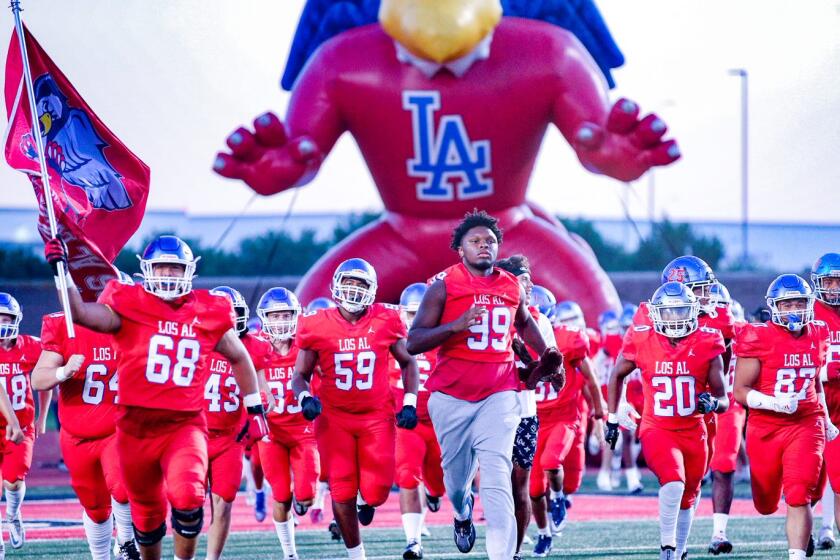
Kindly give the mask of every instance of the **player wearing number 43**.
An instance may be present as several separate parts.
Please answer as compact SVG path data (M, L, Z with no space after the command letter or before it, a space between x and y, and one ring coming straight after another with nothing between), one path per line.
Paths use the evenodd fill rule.
M807 282L792 273L778 276L768 287L766 299L772 318L767 323L746 325L736 335L734 352L737 357L734 392L735 398L749 409L746 437L746 446L749 458L753 501L758 512L764 515L773 514L783 493L787 507L787 534L790 560L800 560L813 553L811 503L821 497L819 482L826 440L832 441L839 432L828 417L818 372L825 362L829 334L824 323L814 320L814 294Z
M188 246L176 237L164 235L151 242L140 258L142 284L133 285L111 280L96 303L83 301L69 274L67 278L70 306L75 322L92 330L112 334L120 380L118 391L121 413L117 419L117 450L130 503L136 539L144 559L160 559L161 541L166 532L167 501L171 506L176 558L192 558L202 526L208 464L207 427L204 411L204 394L209 355L215 350L230 362L248 412L250 430L243 436L258 439L266 434L264 411L257 388L257 379L253 364L234 327L234 314L230 300L226 297L191 288L197 260ZM66 246L55 237L46 243L46 260L54 267L67 259Z
M729 406L723 375L724 340L719 330L698 326L699 301L690 288L679 282L665 282L656 290L648 304L652 325L634 325L625 334L622 348L608 385L608 400L609 412L605 438L613 449L619 436L617 412L623 380L637 368L641 371L644 406L639 431L643 453L651 470L659 480L660 558L670 560L684 557L696 501L708 462L707 431L703 415L710 412L724 412Z
M393 402L389 384L389 359L392 355L400 364L406 395L395 421L400 428L413 429L417 423L418 370L416 362L406 349L406 330L397 306L375 303L377 279L375 270L363 259L354 258L343 262L336 268L331 285L331 293L337 307L305 314L298 323L295 344L299 349L292 386L304 418L314 421L319 451L324 457L335 515L350 559L365 559L358 524L367 525L372 521L375 507L386 502L394 478L395 458L395 422ZM317 366L320 379L317 398L310 394L310 382Z
M20 511L26 488L24 480L31 466L33 445L36 434L34 404L30 380L30 375L39 357L41 346L38 338L18 333L23 314L20 306L14 297L7 293L0 291L0 374L3 380L0 398L0 463L7 506L6 519L10 542L14 549L23 546L24 535ZM50 392L42 392L39 396L39 407L38 430L42 434L50 399ZM0 530L0 559L6 555Z

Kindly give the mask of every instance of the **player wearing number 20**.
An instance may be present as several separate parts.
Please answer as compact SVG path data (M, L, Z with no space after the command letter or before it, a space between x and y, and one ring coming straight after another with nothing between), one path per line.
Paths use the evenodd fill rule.
M266 358L264 377L274 405L268 413L269 438L258 443L261 463L271 487L274 502L273 515L275 527L286 560L297 558L292 515L292 506L298 516L303 516L314 499L316 482L319 476L320 464L312 421L303 417L300 406L291 390L291 381L299 349L293 345L301 308L295 295L284 287L270 288L261 298L258 304L257 313L262 323L262 330L271 340L271 348Z
M746 437L746 444L750 465L753 502L758 512L765 515L775 512L783 492L787 506L787 534L791 560L804 559L811 535L812 521L811 502L820 498L819 480L826 438L832 441L837 435L837 430L828 418L818 372L825 362L828 334L825 324L814 320L814 295L809 285L801 278L793 274L784 274L775 279L768 288L766 300L771 313L771 322L747 325L736 334L734 352L737 357L734 393L736 400L749 408Z
M172 508L172 525L175 532L175 556L191 559L202 526L208 464L207 433L204 396L205 384L209 370L208 357L214 349L229 360L249 415L249 438L261 438L266 432L264 411L257 388L257 379L252 361L236 333L231 302L227 297L191 288L197 260L184 242L173 236L160 236L149 244L140 258L142 284L130 285L114 280L109 282L97 303L84 302L68 274L70 306L75 321L93 330L112 333L118 361L120 414L117 420L117 447L130 504L136 539L146 560L160 558L162 539L166 532L167 500ZM59 238L46 243L46 259L52 264L66 260L66 248Z
M331 292L337 307L303 315L298 325L295 343L299 350L292 387L306 419L319 418L315 425L319 452L324 455L335 515L351 559L365 559L358 524L368 525L373 519L373 508L386 502L393 481L395 464L395 425L393 401L389 383L389 359L391 355L400 363L405 391L403 405L396 418L398 427L412 429L417 425L418 370L416 361L406 350L406 329L397 306L374 303L377 285L376 271L364 259L352 258L340 264L332 277ZM321 380L316 398L309 393L309 382L317 366ZM361 498L357 511L357 494Z
M627 330L619 357L609 381L608 392L609 413L606 440L613 448L619 435L616 411L624 378L638 368L641 372L644 404L640 428L642 450L649 467L657 477L660 485L659 495L661 559L681 558L685 552L696 500L708 460L707 429L702 415L712 412L723 412L729 407L723 376L724 341L720 331L698 325L699 301L685 284L673 281L665 283L656 290L648 304L652 325L636 325Z

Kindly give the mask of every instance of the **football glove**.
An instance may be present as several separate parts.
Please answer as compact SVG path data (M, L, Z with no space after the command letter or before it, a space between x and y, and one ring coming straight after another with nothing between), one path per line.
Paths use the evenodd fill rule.
M300 404L302 410L302 414L306 420L311 421L315 420L322 412L322 406L320 401L317 397L309 396L305 396Z
M243 441L248 448L268 435L268 428L264 408L262 404L257 405L251 406L246 409L248 417L242 429L236 438L237 442Z
M400 411L396 415L397 427L412 430L417 426L418 420L416 409L416 407L408 405L404 405Z
M638 421L641 417L636 409L632 405L625 401L622 401L619 405L617 412L618 420L619 425L632 433L638 428Z
M45 256L46 260L50 265L55 273L57 274L57 266L59 262L64 263L66 269L68 251L66 245L62 239L57 237L55 237L45 242Z
M611 450L614 450L618 440L619 436L619 424L607 421L605 429L605 440L607 444L609 444Z
M698 411L702 414L706 414L711 412L715 412L718 408L719 404L719 400L707 392L702 392L698 397Z

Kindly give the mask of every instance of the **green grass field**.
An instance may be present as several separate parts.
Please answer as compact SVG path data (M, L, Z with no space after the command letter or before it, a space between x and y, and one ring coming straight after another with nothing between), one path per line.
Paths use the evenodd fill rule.
M556 539L551 556L572 559L645 559L658 558L658 529L655 522L615 521L570 522L561 539ZM721 558L753 559L764 558L787 558L787 549L784 537L784 519L779 517L757 518L736 518L730 521L729 534L736 546L734 553ZM280 546L269 524L265 531L232 534L225 551L225 559L277 559L282 557ZM12 550L7 544L7 559L76 559L89 558L84 540L28 542L23 550ZM473 552L468 555L459 554L452 543L451 527L431 527L433 537L424 539L425 558L452 560L461 558L484 559L483 527L479 527L479 538ZM402 530L369 529L362 532L369 560L400 559L404 542ZM301 559L346 559L343 546L330 541L326 530L301 532L297 534L298 552ZM711 519L701 519L694 525L689 554L690 558L713 558L705 553L711 529ZM165 540L165 558L172 558L171 537ZM818 552L816 558L840 557L837 552ZM203 558L204 540L203 535L197 558ZM525 557L530 556L530 546L526 546Z

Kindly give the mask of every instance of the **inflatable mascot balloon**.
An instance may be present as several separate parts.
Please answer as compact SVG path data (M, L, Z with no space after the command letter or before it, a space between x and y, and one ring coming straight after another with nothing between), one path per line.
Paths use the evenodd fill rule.
M603 310L620 306L614 289L586 244L571 236L557 221L524 198L546 127L554 123L587 169L625 181L637 179L652 166L672 164L681 155L675 141L663 141L666 124L653 114L641 118L638 105L623 98L610 107L607 98L610 70L624 62L592 0L308 0L299 23L282 84L293 93L284 122L270 112L256 118L253 131L240 127L226 139L230 152L218 154L213 169L223 176L242 180L260 195L270 195L310 182L340 136L349 130L358 145L386 207L382 218L360 230L327 253L305 276L297 291L303 302L327 294L336 265L349 257L363 257L373 264L379 276L378 300L396 301L405 285L424 280L455 262L456 254L448 249L451 231L465 213L479 207L498 217L505 233L500 256L523 253L531 260L535 281L553 291L559 299L578 301L591 322ZM558 188L573 188L557 178Z

